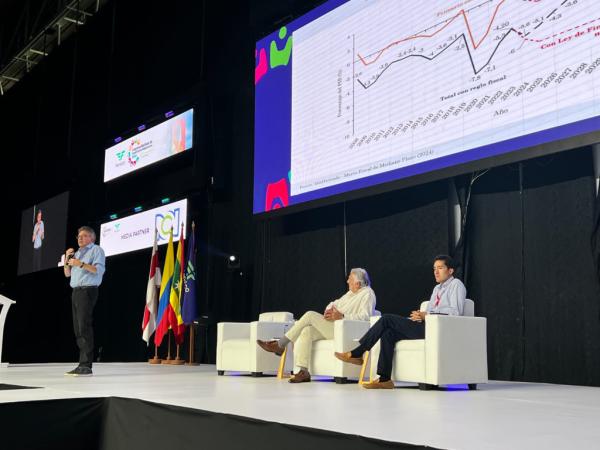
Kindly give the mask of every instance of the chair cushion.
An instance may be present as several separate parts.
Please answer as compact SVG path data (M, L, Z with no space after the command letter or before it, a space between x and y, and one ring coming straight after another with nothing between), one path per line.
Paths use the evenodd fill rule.
M223 341L222 348L228 351L237 351L241 353L247 353L250 348L250 344L249 339L228 339Z
M294 320L292 313L288 312L267 312L259 315L259 321L264 322L290 322Z
M464 305L463 316L468 316L473 317L474 315L474 302L470 299L465 299Z
M419 351L423 352L425 349L425 339L415 339L413 340L402 340L396 343L395 347L395 351Z
M320 351L330 352L333 356L334 348L334 340L332 339L330 340L320 340L313 342L313 346L312 349L313 353L316 352L322 352Z
M225 340L222 344L222 353L220 370L249 371L250 369L250 343L248 339L231 339Z
M339 360L334 357L334 345L335 341L333 339L329 340L324 340L314 341L312 347L312 351L309 370L312 375L327 376L342 376L342 374L338 372L340 368ZM347 366L345 363L343 366Z

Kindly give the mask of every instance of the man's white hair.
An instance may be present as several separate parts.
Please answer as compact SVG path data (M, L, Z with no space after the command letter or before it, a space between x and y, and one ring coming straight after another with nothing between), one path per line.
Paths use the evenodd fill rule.
M82 231L84 231L91 235L92 241L94 244L96 240L96 234L93 228L92 228L88 226L83 226L78 229L78 233Z
M359 283L360 283L361 287L369 286L370 285L370 281L369 276L366 270L362 268L352 268L350 272L350 273L354 275Z

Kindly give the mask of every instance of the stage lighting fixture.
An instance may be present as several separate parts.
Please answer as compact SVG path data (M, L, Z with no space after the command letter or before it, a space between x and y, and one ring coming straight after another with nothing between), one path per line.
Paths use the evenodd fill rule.
M118 215L114 213L112 214L110 214L109 217L111 220L116 220L118 217Z
M143 124L139 126L138 125L137 130L141 132L142 130L143 132L146 128L147 127Z
M174 116L174 112L173 111L169 111L165 113L165 117L168 118L172 117Z
M170 203L170 198L168 197L161 199L161 204L165 204Z
M116 137L114 140L115 143L118 143L122 141L122 137Z
M228 269L236 269L240 267L240 262L239 258L235 255L229 255L227 259L227 265Z
M143 207L141 206L137 206L133 208L133 211L136 213L138 213L142 211L143 209Z

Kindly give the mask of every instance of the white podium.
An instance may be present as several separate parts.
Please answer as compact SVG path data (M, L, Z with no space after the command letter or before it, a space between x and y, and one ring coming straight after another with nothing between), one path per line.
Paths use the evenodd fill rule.
M2 352L3 338L4 326L6 319L7 315L11 305L16 303L16 302L0 294L0 304L1 308L0 313L0 368L4 368L8 366L8 363L2 363Z

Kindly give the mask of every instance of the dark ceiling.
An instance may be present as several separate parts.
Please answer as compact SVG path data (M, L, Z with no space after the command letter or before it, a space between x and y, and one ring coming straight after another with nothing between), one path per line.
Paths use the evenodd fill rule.
M0 67L2 67L34 36L39 33L42 28L54 18L67 2L66 0L0 0Z

